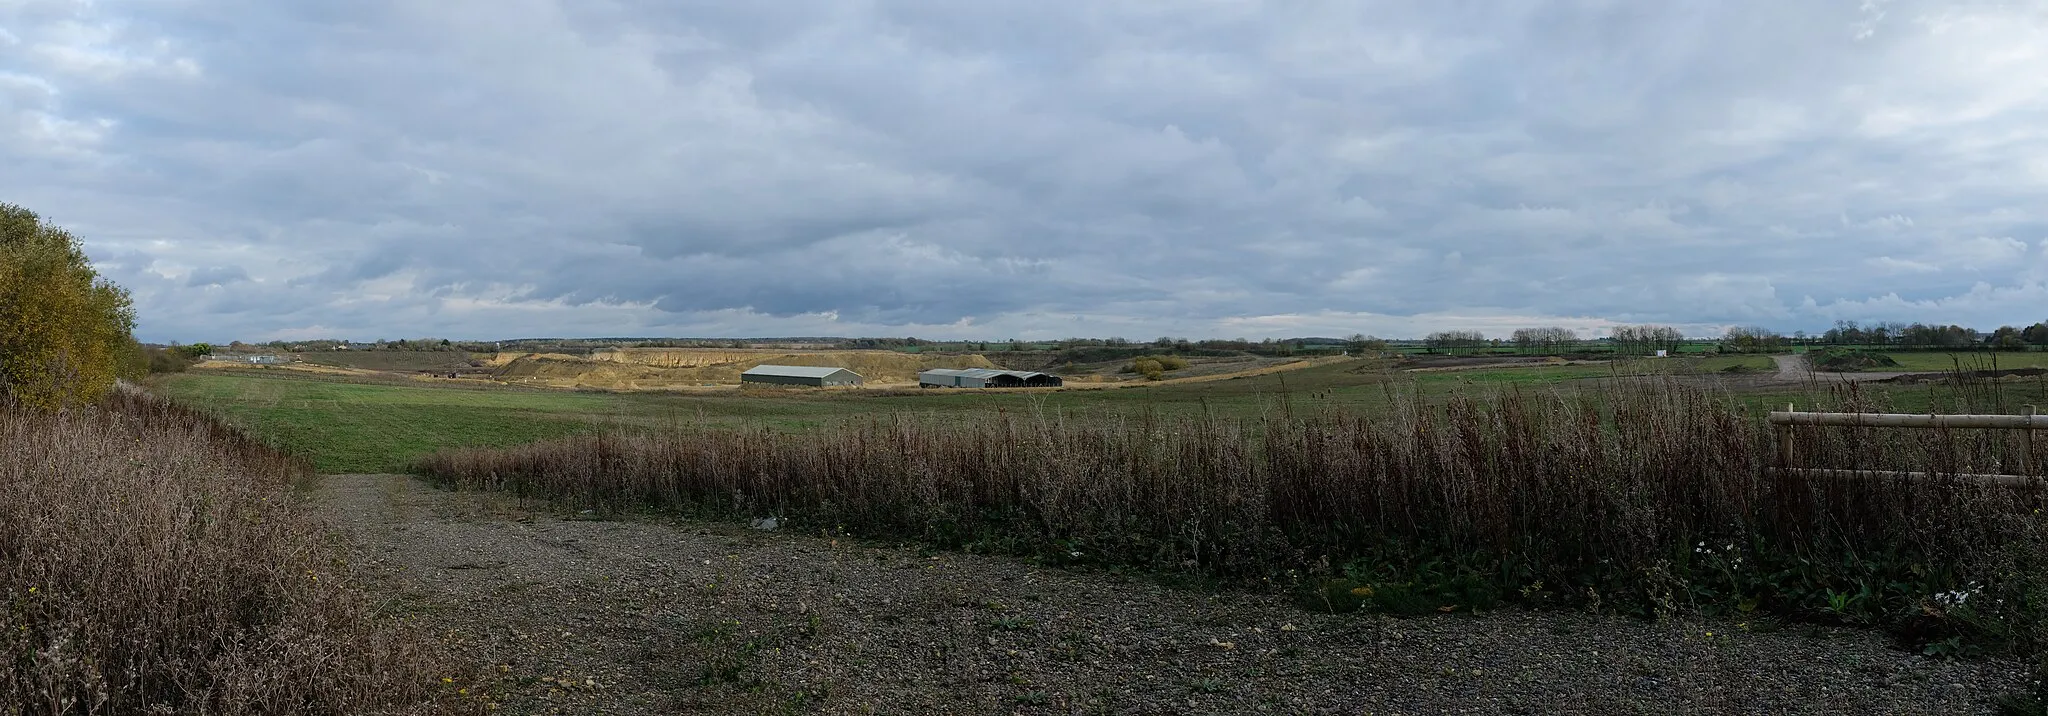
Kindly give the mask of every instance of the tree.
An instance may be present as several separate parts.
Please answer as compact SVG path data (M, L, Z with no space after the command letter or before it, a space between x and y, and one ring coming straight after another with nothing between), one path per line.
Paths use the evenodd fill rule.
M1870 343L1887 345L1895 343L1906 333L1908 325L1898 322L1882 322L1866 328L1867 339Z
M1578 336L1574 331L1561 327L1522 328L1513 332L1511 340L1520 351L1527 353L1557 354L1565 351L1578 341Z
M1728 328L1722 340L1722 349L1734 352L1760 352L1777 350L1782 347L1785 341L1784 337L1772 330L1755 326L1735 326Z
M1672 327L1655 325L1629 325L1612 328L1611 337L1617 352L1630 355L1651 355L1658 350L1675 351L1684 340L1681 332Z
M1830 344L1845 345L1853 345L1866 343L1868 339L1866 333L1856 321L1844 320L1837 320L1834 327L1823 334L1823 341Z
M1486 340L1482 333L1475 331L1442 331L1430 334L1425 339L1425 347L1432 352L1440 350L1450 353L1470 352L1486 346Z
M2002 350L2014 350L2023 349L2026 343L2022 336L2021 329L2011 326L2002 326L1997 329L1985 340L1986 344L1995 349Z
M140 363L140 348L133 339L134 314L128 293L95 273L76 238L63 229L44 223L39 216L23 207L0 203L0 392L31 406L49 408L96 399L111 389L116 378Z
M1374 336L1363 334L1354 334L1348 339L1347 350L1356 353L1379 353L1387 350L1387 341Z
M2022 333L2023 340L2027 343L2035 345L2048 345L2048 320L2028 326Z

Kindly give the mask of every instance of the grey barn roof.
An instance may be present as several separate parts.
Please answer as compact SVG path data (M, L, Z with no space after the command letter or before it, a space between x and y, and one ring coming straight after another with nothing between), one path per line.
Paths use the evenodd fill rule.
M853 372L847 369L836 367L784 366L775 365L760 365L743 372L742 376L749 375L761 376L766 375L792 377L815 378L827 377L842 371Z

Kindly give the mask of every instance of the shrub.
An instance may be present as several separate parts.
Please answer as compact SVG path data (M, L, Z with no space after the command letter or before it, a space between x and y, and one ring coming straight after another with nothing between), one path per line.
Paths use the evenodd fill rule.
M1807 361L1816 370L1835 372L1852 372L1899 366L1895 359L1884 353L1832 347L1807 355Z
M1142 375L1149 380L1158 380L1162 378L1165 368L1159 361L1153 358L1148 357L1135 360L1127 370Z
M1123 368L1121 372L1141 374L1149 380L1160 380L1165 372L1184 369L1189 366L1187 360L1178 356L1168 355L1149 355L1138 357L1130 364Z
M196 361L188 353L178 348L148 348L144 350L147 361L146 371L151 374L186 372Z
M374 618L292 501L287 485L307 467L195 413L144 397L117 392L104 406L49 412L0 401L0 538L0 691L0 713L342 714L447 712L462 704L438 679L446 656L392 624Z

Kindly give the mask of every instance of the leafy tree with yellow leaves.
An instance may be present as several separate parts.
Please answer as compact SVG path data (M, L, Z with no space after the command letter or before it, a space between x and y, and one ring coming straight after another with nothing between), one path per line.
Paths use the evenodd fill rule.
M37 214L20 206L0 202L0 394L11 395L19 404L49 408L96 399L111 389L117 376L129 371L139 350L131 334L135 321L129 293L95 273L76 238L63 229L43 222Z

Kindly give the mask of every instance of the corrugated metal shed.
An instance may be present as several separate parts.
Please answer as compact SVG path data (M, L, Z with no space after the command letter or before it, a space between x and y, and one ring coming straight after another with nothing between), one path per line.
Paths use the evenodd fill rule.
M1063 385L1063 380L1057 376L1039 372L973 368L975 369L930 369L919 373L920 387L965 387L974 388L997 387L1057 387Z
M743 383L760 383L794 385L827 386L859 385L864 382L864 377L845 368L829 367L761 365L742 372L741 378Z

